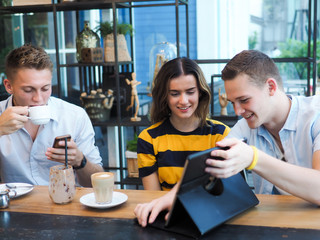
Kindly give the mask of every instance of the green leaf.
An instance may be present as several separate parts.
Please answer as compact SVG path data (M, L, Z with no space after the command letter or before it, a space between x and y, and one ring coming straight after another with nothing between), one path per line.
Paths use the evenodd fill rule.
M293 39L289 39L285 42L281 43L279 43L279 49L282 53L277 57L282 58L290 58L307 57L308 46L308 42L306 41L302 41ZM307 79L307 67L306 63L296 62L292 63L297 73L297 74L300 79ZM292 66L287 63L279 63L280 70L287 73L288 77L294 79L294 74L290 68ZM318 60L320 56L320 50L318 47L316 52L317 58ZM317 46L320 46L320 41L317 41ZM311 42L311 50L313 47L313 42ZM318 70L320 66L318 63ZM311 72L312 70L312 65L311 67Z
M101 35L103 38L107 36L108 34L112 34L113 32L113 23L111 22L105 21L107 22L101 22L99 26L96 29L96 31L100 31ZM125 35L129 33L131 37L134 31L134 30L131 24L125 23L117 23L117 33Z
M128 151L137 152L137 144L138 138L137 134L135 134L134 139L127 142L127 149Z

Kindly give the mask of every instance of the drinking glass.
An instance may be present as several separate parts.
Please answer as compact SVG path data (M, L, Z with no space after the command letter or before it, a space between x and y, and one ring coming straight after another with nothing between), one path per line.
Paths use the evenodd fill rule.
M106 204L112 202L114 183L114 174L111 172L98 172L91 175L91 180L94 192L95 198L96 203L101 204Z
M57 165L50 168L49 190L49 194L52 201L58 204L64 204L68 203L72 201L75 195L76 191L75 178L72 166L67 167L67 169L65 165Z

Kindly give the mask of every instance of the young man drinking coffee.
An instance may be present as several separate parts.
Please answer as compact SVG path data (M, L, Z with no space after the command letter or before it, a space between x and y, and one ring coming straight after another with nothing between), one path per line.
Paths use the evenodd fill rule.
M258 51L243 51L230 60L223 70L222 75L228 100L232 103L236 114L243 117L231 130L228 137L216 144L221 147L230 146L228 151L219 150L213 151L210 155L224 158L224 161L208 159L206 171L215 177L226 178L236 174L246 168L252 170L255 192L259 194L291 194L320 206L320 96L306 97L298 97L285 94L279 72L273 61L266 55ZM147 226L147 218L150 212L149 223L153 222L160 211L170 209L177 187L161 198L145 204L139 204L134 211L141 226ZM247 138L247 145L238 139Z
M41 48L27 44L11 51L6 58L6 72L7 78L3 82L7 92L11 95L8 99L0 102L0 157L1 179L4 182L23 182L38 185L48 185L49 177L49 170L51 166L65 163L65 159L64 140L60 144L61 148L52 148L55 137L61 135L70 134L72 138L67 144L68 150L68 164L74 166L78 183L83 186L91 186L91 181L90 177L92 173L103 171L100 154L98 149L94 144L94 131L90 120L83 108L77 106L51 96L52 82L52 73L53 65L48 54ZM48 105L51 113L51 117L48 123L41 125L35 125L28 117L28 107Z

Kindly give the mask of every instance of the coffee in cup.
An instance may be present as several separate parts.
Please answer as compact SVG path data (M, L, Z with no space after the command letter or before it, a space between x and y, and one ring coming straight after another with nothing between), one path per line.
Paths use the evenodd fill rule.
M112 201L113 192L114 184L114 174L111 172L99 172L91 175L91 181L93 188L96 203L100 204L104 204L109 203Z
M50 111L48 106L47 105L43 105L41 106L37 106L29 107L28 112L29 110L29 118L32 122L32 123L36 125L40 125L48 123L50 120Z

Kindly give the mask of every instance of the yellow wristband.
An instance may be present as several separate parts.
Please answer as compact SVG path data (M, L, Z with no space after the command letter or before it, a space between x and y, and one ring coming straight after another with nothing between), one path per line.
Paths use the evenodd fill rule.
M258 151L256 147L255 146L251 146L253 150L254 153L252 162L251 163L246 169L248 170L252 170L256 165L258 160Z

